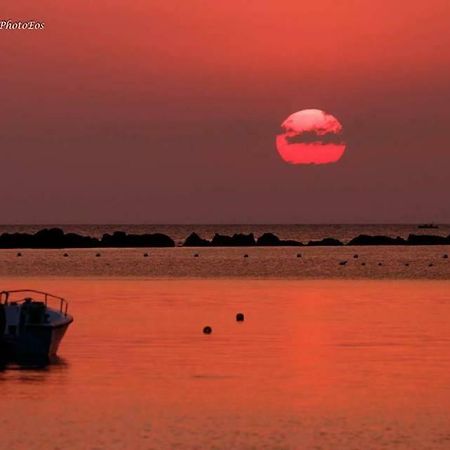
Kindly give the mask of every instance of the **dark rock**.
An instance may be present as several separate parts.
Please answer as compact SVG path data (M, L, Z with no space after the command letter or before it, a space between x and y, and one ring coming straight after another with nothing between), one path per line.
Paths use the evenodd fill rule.
M52 228L50 229L43 229L34 234L22 233L3 233L0 237L0 247L5 249L40 248L66 248L143 247L175 247L175 242L168 236L160 233L136 235L118 231L111 234L104 234L101 240L94 237L79 235L75 233L65 233L61 228ZM221 246L225 247L266 246L302 246L302 243L294 240L282 240L272 233L264 233L256 242L253 234L235 234L231 236L216 234L211 242L200 237L196 233L192 233L185 241L183 245L189 247ZM406 239L399 237L361 235L351 240L347 245L351 246L366 245L450 245L450 236L420 235L412 234ZM333 238L326 238L321 240L308 242L307 246L343 246L342 242ZM355 253L354 258L359 257ZM447 259L448 255L442 257Z
M209 326L205 326L203 329L203 333L206 334L211 334L212 332L212 328Z
M255 246L255 239L253 233L247 235L245 234L235 234L231 237L229 236L221 235L216 233L213 238L211 244L213 246L225 247L240 246Z
M117 231L111 235L107 233L102 236L101 242L101 246L104 247L127 247L127 235L125 232Z
M183 244L183 246L188 247L203 247L210 246L211 242L202 238L194 232L188 236Z
M160 233L136 235L132 234L127 234L123 232L116 232L112 234L114 235L104 234L100 243L102 247L109 247L113 248L124 247L134 248L139 247L175 247L175 242L168 236Z
M271 233L264 233L264 234L260 236L257 240L256 244L259 246L279 246L281 242L281 240L275 234Z
M308 246L342 246L343 244L342 242L336 239L332 238L325 238L319 241L309 241Z
M244 314L242 313L237 313L236 316L236 321L239 322L243 322L244 320Z
M450 240L449 237L440 236L432 235L419 235L409 234L407 241L408 245L446 245L450 244Z
M211 245L216 246L221 246L225 247L229 246L233 246L233 241L232 237L224 235L221 235L216 233L213 238L211 242Z
M69 233L64 236L64 248L95 248L100 246L100 243L98 239L92 237L79 235L74 233Z
M261 246L302 246L303 244L297 241L293 240L283 240L279 239L279 237L272 233L265 233L257 239L256 245Z
M393 238L388 236L378 236L361 235L351 240L347 245L351 246L364 245L362 246L369 245L405 245L406 241L400 237Z
M32 248L33 239L33 235L25 233L15 233L11 234L5 233L0 236L0 248Z
M11 234L5 233L0 236L0 248L73 248L94 247L98 247L99 243L97 239L78 235L73 233L65 234L60 228L54 228L52 229L44 229L39 231L33 235L25 233L15 233Z
M54 228L50 229L43 229L35 233L33 240L35 241L35 247L44 248L63 248L65 245L65 236L63 230L59 228Z
M281 240L281 245L284 246L303 246L303 243L300 242L295 240Z

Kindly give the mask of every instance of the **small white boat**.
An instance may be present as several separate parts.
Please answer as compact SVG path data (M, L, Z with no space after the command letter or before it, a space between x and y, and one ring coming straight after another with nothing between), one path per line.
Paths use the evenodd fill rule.
M65 299L48 293L34 290L13 290L0 292L0 356L5 359L14 358L51 358L56 356L59 345L73 318L68 313L68 304ZM52 308L48 305L52 303Z

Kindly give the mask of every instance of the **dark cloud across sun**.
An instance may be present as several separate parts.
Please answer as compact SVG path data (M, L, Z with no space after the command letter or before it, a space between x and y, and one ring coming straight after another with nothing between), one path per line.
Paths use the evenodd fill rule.
M304 131L298 134L292 136L288 135L286 137L286 142L290 144L300 143L309 144L317 144L321 145L334 144L344 144L344 138L343 133L337 133L319 129L317 130Z

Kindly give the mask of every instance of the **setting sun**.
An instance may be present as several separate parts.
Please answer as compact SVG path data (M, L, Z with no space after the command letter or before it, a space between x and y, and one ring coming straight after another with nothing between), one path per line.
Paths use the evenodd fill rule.
M307 109L292 114L281 124L282 133L277 136L276 141L276 145L279 153L283 160L292 164L324 164L337 162L342 156L346 147L343 137L343 128L339 121L332 115L318 109Z

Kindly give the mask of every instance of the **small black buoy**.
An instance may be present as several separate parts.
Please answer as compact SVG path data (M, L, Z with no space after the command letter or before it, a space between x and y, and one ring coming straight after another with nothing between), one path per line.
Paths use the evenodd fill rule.
M197 253L193 255L195 256L193 257L199 257L199 254Z
M299 253L297 253L297 258L301 258L303 256Z
M405 263L405 266L408 267L409 265L409 263Z
M380 261L378 264L378 266L382 266L383 265Z
M248 254L244 254L244 258L248 258L250 256Z
M443 257L443 259L448 259L448 254L444 254Z
M348 261L344 260L346 261L343 261L339 262L339 265L343 266L347 264Z
M17 255L17 257L21 257L22 255L22 253L18 252Z
M242 313L237 313L236 316L236 321L239 322L243 322L244 320L244 314Z
M354 256L352 257L356 259L360 257L359 256L358 254L354 254L356 255L352 255Z
M433 263L429 263L429 265L427 266L432 267L433 265Z
M148 253L144 253L143 257L144 255L144 257L148 257Z
M361 265L364 266L367 264L364 262L362 262Z
M67 257L69 256L68 253L63 253L65 254L62 256Z
M205 326L203 329L203 333L206 334L211 334L212 332L212 328L209 326Z
M101 255L102 254L98 253L97 252L96 257L100 257Z

